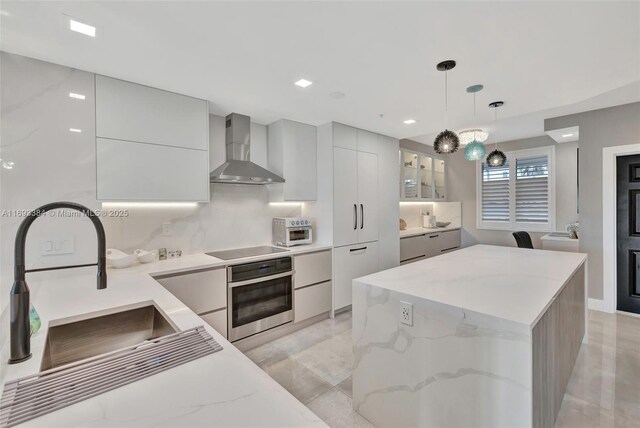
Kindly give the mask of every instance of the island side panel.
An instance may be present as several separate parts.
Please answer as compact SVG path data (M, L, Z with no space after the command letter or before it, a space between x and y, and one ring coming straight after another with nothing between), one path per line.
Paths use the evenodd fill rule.
M355 410L378 427L419 426L431 427L454 426L531 426L531 326L507 321L364 284L356 280L353 287L353 336L354 344L353 405ZM400 323L400 302L413 303L413 327Z
M533 427L547 427L554 426L579 350L586 332L585 325L586 318L585 293L585 270L583 264L567 282L565 286L532 329L533 353Z

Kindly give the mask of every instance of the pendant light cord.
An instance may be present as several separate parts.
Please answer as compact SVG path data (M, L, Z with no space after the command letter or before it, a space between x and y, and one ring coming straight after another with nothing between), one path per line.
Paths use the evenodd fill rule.
M497 110L499 107L500 106L496 106L494 109L494 128L495 126L494 134L495 150L497 150Z
M476 130L475 126L476 120L476 92L474 92L473 94L473 98L474 116L474 142L476 142Z
M449 70L445 69L445 129L447 128L448 124L448 76L447 78L448 71Z

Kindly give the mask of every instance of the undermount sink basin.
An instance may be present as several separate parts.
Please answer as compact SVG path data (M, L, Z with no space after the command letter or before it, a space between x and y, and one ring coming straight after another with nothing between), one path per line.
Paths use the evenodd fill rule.
M145 306L98 315L80 320L50 326L47 335L45 348L40 369L43 371L67 364L113 351L178 332L178 330L152 303Z

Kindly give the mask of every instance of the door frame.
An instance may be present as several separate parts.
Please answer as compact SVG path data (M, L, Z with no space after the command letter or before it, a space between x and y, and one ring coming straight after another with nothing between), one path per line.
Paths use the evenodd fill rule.
M603 148L602 165L602 176L603 236L603 311L611 313L615 313L617 309L617 270L616 266L617 244L617 233L616 194L617 190L616 177L616 162L618 156L636 155L640 153L640 144L630 144Z

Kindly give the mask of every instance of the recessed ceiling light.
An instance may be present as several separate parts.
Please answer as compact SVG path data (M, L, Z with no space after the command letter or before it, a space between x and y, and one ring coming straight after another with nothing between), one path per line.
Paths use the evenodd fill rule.
M574 136L573 135L573 133L568 133L570 134L565 134L561 135L562 138L566 138Z
M300 87L305 88L313 84L311 83L314 83L305 79L301 79L297 81L294 84Z
M81 129L73 128L69 128L69 131L72 132L77 133L81 133L82 131Z
M85 100L86 96L82 94L79 94L71 92L69 93L69 97L81 100Z
M408 120L404 120L403 123L408 125L413 124L417 123L416 122L416 120L412 119L406 119Z
M73 19L69 19L70 26L70 30L92 37L95 37L96 33L96 28L90 25L82 23Z

